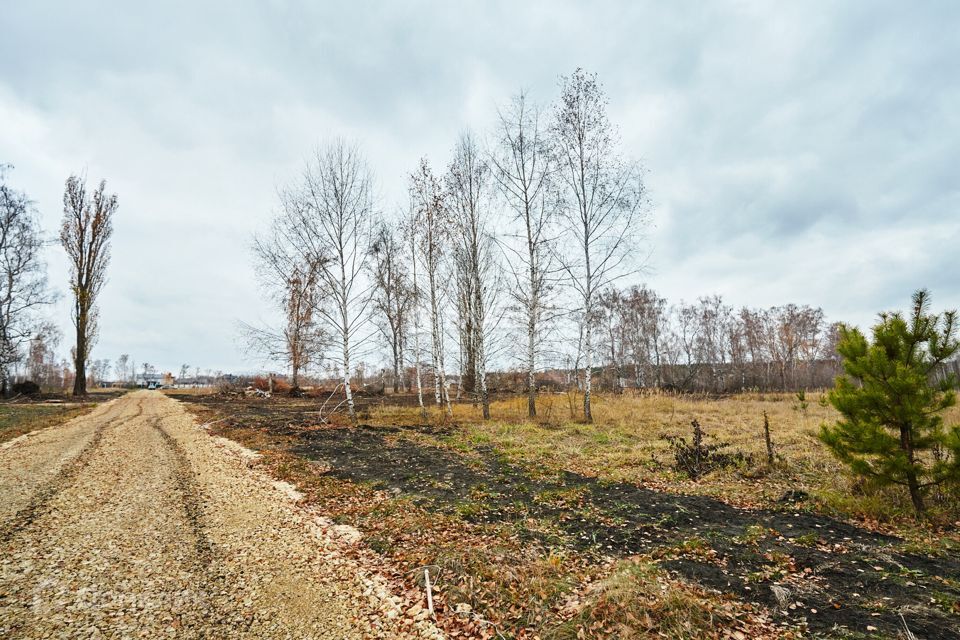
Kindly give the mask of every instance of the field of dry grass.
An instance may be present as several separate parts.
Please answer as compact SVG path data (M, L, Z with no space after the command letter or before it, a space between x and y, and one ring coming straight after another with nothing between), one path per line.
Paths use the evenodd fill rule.
M92 409L94 405L73 403L63 404L9 403L0 405L0 443L17 438L23 435L37 430L62 424Z
M107 388L89 389L87 398L77 399L64 393L46 393L36 396L20 396L0 402L0 443L13 439L36 430L62 424L73 418L88 412L99 403L108 401L123 394L126 390Z
M0 442L12 440L32 431L61 424L87 412L94 405L67 405L8 404L0 406Z
M683 493L712 496L738 506L776 506L788 491L808 493L811 507L830 515L857 519L867 524L899 528L908 534L915 528L910 503L904 491L871 487L849 474L818 439L819 425L837 420L838 414L825 401L825 393L807 393L802 400L795 394L747 393L717 398L684 395L631 393L595 396L592 425L578 420L582 397L578 394L543 395L539 399L537 420L528 419L525 396L498 400L491 406L492 420L483 422L478 409L468 404L455 405L453 419L431 407L429 421L438 426L449 420L459 428L433 441L453 447L491 446L511 460L534 469L564 469L612 481L626 481ZM691 421L697 419L711 443L727 443L727 451L742 452L751 459L751 463L718 470L694 482L675 470L667 436L691 437ZM386 405L371 410L369 420L376 425L412 425L423 421L415 408ZM937 522L949 523L960 517L948 499L932 514ZM764 414L769 421L776 462L768 466L764 429ZM947 423L960 423L960 407L954 407L947 415Z
M297 485L314 505L362 532L366 546L381 555L384 573L416 590L415 574L427 565L437 572L437 620L452 636L548 638L619 637L802 637L806 630L831 638L897 637L901 611L907 611L911 628L930 638L950 637L960 611L960 565L949 558L958 547L951 506L937 512L938 523L917 523L910 514L908 501L896 490L877 490L854 480L815 437L821 423L837 417L812 394L803 403L794 395L748 394L722 398L628 394L596 398L594 424L578 422L579 396L541 396L538 420L527 420L524 398L498 398L488 422L468 403L456 404L452 419L432 407L425 421L409 398L361 397L359 426L354 428L344 414L320 415L320 398L262 398L174 392L211 431L257 449L274 475ZM703 426L708 442L726 442L726 450L744 453L744 460L693 481L675 470L667 436L689 435L693 418ZM769 466L763 434L763 413L769 418L777 460ZM790 592L792 602L780 603L773 595ZM902 536L893 539L876 533L877 529Z

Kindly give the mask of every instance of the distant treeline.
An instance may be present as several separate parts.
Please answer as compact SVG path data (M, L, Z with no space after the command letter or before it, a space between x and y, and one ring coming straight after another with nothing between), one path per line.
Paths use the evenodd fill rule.
M594 320L601 343L598 353L604 361L601 383L606 389L617 391L628 387L673 389L683 391L730 392L746 389L795 390L830 386L840 369L840 360L836 350L839 324L827 322L823 310L805 305L789 304L767 308L734 308L717 295L701 297L695 302L670 305L666 298L646 286L633 286L622 290L608 289L602 296L599 312ZM569 368L576 372L580 364L575 360Z
M792 304L767 308L734 308L717 295L701 297L696 302L669 304L668 300L644 285L623 288L607 288L600 297L598 307L590 321L594 333L592 383L599 391L616 392L628 389L658 389L686 392L726 393L749 389L788 391L831 386L841 367L836 348L839 324L828 322L821 308ZM564 332L552 341L557 343L552 366L535 374L535 384L539 390L561 390L584 387L585 364L583 334L571 336ZM500 368L488 371L491 392L522 392L528 388L527 372ZM414 370L411 366L400 374L399 389L411 388ZM393 386L393 372L384 370L381 375L387 387ZM432 375L429 363L421 363L421 374ZM457 398L471 391L467 384L465 390L457 390ZM451 382L457 388L460 376L453 376Z

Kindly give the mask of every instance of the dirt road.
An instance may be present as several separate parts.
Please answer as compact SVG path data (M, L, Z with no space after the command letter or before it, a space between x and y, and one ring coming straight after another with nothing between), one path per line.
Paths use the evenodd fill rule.
M156 392L133 392L61 427L47 429L0 450L0 637L33 638L59 637L296 638L401 637L394 604L380 583L337 549L312 515L296 506L291 496L248 467L240 453L206 435L176 402ZM420 633L431 634L428 623L419 622Z

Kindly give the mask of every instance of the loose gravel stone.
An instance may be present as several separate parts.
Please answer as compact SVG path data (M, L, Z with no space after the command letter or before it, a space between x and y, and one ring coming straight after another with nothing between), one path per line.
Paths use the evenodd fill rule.
M381 588L372 600L368 595L371 576L339 552L335 534L318 534L316 516L297 506L300 495L291 486L275 486L251 465L251 456L209 437L176 402L156 392L129 393L62 427L41 432L0 452L0 638L297 638L440 637L435 628L421 621L413 632L400 630L394 606L384 608L391 595Z

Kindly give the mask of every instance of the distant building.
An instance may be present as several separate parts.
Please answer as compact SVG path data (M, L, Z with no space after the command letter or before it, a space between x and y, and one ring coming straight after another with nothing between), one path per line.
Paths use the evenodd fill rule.
M140 388L146 388L151 385L158 386L162 384L162 375L158 373L148 373L146 374L137 374L135 378L135 385Z
M172 385L179 388L202 388L214 386L215 378L211 376L202 376L193 376L182 378L176 378Z

